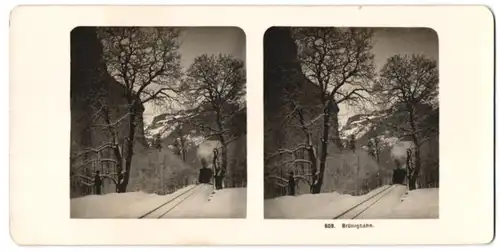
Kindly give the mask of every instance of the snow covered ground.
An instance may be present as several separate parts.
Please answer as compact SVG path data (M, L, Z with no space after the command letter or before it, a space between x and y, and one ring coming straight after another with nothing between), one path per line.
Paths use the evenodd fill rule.
M165 195L148 194L141 192L119 193L114 193L103 195L93 195L72 199L70 204L71 210L71 218L137 218L167 201L191 189L194 185L190 185L171 194ZM220 190L212 194L212 190L213 186L207 185L203 185L191 191L194 193L188 199L184 201L167 214L164 218L246 218L246 188L232 188Z
M438 188L431 188L427 189L420 189L411 191L406 195L404 200L394 208L394 210L391 214L392 218L439 218L439 197Z
M339 214L347 210L356 204L365 200L389 186L384 186L374 190L367 194L360 196L343 195L337 193L307 194L296 196L287 196L265 200L264 204L265 208L265 218L294 219L330 219ZM406 218L438 218L439 208L438 188L428 189L420 189L411 191L407 194L406 186L396 185L394 189L367 210L357 217L359 219L383 219Z
M201 188L177 207L176 207L162 218L246 218L246 188L229 188L215 191L212 195L213 190L213 186L208 185Z

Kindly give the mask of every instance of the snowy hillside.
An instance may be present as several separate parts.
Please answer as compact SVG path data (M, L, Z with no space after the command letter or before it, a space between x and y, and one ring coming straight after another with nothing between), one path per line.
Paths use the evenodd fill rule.
M148 141L152 142L154 138L160 135L161 139L165 139L170 137L175 139L177 137L172 136L172 133L179 129L180 125L185 127L186 124L180 122L180 119L184 119L193 115L187 113L182 115L176 115L162 114L155 117L150 125L145 128L145 136ZM203 142L206 139L194 127L190 127L186 132L183 132L183 137L185 138L186 144L196 146ZM171 145L170 148L174 148Z
M402 129L408 128L408 116L405 108L398 108L397 106L392 109L375 111L365 114L359 114L348 118L345 124L340 130L340 136L344 139L349 139L352 135L358 142L361 141L364 145L371 138L376 137L384 147L390 146L398 140L404 140L403 132ZM430 128L437 127L439 118L439 108L436 108L430 105L422 104L418 106L418 110L415 115L421 125L421 126Z
M375 122L388 115L382 112L372 114L360 114L353 116L349 118L340 132L341 137L346 138L350 137L352 134L357 139L361 137L373 128L375 124L374 120Z
M145 127L144 134L147 140L152 143L155 138L159 136L164 145L172 149L174 148L173 143L180 140L182 138L184 146L187 149L198 146L199 145L206 140L215 140L214 134L211 130L217 127L215 121L215 116L211 111L206 111L202 108L198 108L197 110L185 111L180 111L175 114L166 113L155 116L151 124ZM229 117L225 119L230 121L225 123L230 126L229 130L236 136L243 136L246 132L246 107L240 107Z
M176 119L181 116L170 116L167 114L161 114L159 115L154 117L152 123L145 128L145 134L148 139L148 140L152 140L155 136L159 134L163 137L165 137L169 135L178 124L175 120Z
M391 146L399 139L392 134L390 130L386 129L383 125L384 121L391 120L391 113L387 111L375 111L374 113L368 114L360 114L350 117L340 131L340 137L344 139L349 139L352 135L357 140L363 139L366 135L369 135L369 133L378 132L377 136L380 143L382 147L386 147Z

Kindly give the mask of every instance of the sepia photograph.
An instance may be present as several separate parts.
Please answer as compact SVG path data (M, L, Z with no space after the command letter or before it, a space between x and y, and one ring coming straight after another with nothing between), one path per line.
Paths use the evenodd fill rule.
M273 27L265 32L264 46L264 216L271 219L439 219L439 104L438 37L436 32L430 28L350 27Z
M246 161L246 104L245 33L237 27L77 27L71 31L71 100L70 201L71 218L245 218L247 174Z
M494 238L494 96L494 16L486 6L292 5L247 6L241 5L167 5L163 6L111 5L56 6L26 5L12 9L9 19L9 140L9 229L11 239L20 246L131 246L352 245L396 245L489 244Z

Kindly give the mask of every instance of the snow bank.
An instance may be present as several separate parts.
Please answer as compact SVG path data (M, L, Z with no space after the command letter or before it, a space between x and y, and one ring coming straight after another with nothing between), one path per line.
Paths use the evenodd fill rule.
M273 199L265 200L264 207L265 205L265 218L307 219L329 219L345 211L354 205L364 200L382 190L388 186L384 186L376 189L369 193L359 196L352 196L348 194L338 194L337 192L316 194L305 194L297 196L285 196Z
M165 215L161 218L242 218L246 218L246 188L233 188L218 190L213 192L213 185L201 185L195 193Z
M359 196L344 195L336 193L308 194L297 196L287 196L265 200L264 205L265 209L264 212L265 218L296 219L330 219L340 214L361 202L376 194L389 186L384 186L374 190L367 194ZM372 206L371 208L359 216L360 219L385 219L408 218L438 218L438 189L420 189L412 191L405 195L407 191L405 186L396 185L394 189L385 197Z
M122 193L122 194L115 193L103 195L93 195L71 200L71 218L137 218L143 215L195 186L196 185L190 185L171 194L165 195L148 194L141 192ZM187 194L193 193L189 198L184 201L163 217L165 218L246 218L246 188L232 188L220 190L212 194L213 186L209 185L202 185Z
M378 219L382 218L387 219L394 218L394 212L397 205L401 203L401 200L404 196L407 191L407 187L403 185L395 185L393 189L385 196L378 201L378 202L374 204L368 209L356 217L358 219Z
M203 213L205 217L210 218L246 218L247 192L246 188L228 188L226 189L218 190L211 198L203 207Z
M285 196L277 198L265 200L264 205L264 214L265 218L284 218L289 219L313 217L309 214L319 208L324 208L326 204L334 201L339 195L338 193L325 193L323 194L305 194L297 196Z
M148 194L143 192L113 193L101 195L91 195L70 200L70 214L71 218L124 218L137 217L181 193L193 187L193 185L190 185L171 194L166 195Z
M439 188L429 188L427 189L421 189L409 191L401 203L397 205L392 213L392 218L404 218L408 219L413 218L417 219L420 218L439 218Z

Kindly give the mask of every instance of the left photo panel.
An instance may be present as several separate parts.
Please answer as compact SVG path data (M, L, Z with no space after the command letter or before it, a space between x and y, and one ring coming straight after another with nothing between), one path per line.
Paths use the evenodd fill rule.
M247 201L246 100L246 40L244 31L237 27L77 27L71 31L71 142L69 176L71 218L245 218Z

